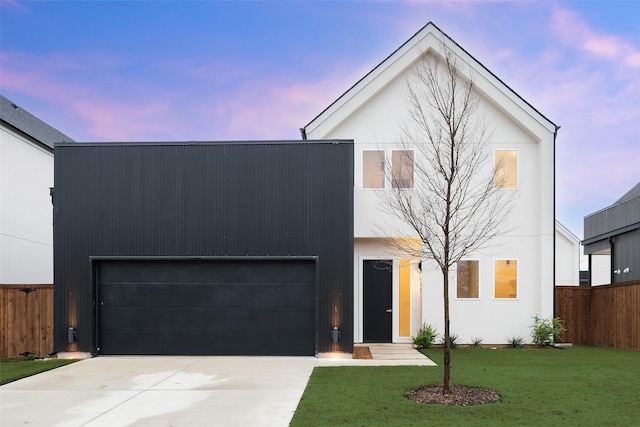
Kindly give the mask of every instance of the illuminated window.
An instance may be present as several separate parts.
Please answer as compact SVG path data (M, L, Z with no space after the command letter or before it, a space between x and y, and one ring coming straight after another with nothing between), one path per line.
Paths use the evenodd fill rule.
M517 260L495 260L495 298L517 298Z
M384 151L363 151L363 188L384 188L385 174L384 172L385 168L385 155Z
M478 290L479 284L479 261L473 260L463 260L457 262L457 298L478 298L479 294Z
M495 184L498 188L513 189L517 188L517 150L495 150Z
M392 153L392 188L413 188L414 184L414 152L411 150L394 150Z

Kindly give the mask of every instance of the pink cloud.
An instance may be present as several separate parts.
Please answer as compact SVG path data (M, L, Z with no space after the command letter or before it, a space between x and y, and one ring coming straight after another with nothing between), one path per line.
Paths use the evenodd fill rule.
M16 1L18 0L1 0L0 3L0 8L4 8L22 11L23 12L27 12L30 10L21 2Z
M606 59L614 60L623 65L634 68L640 68L640 49L632 44L619 37L600 33L589 27L583 20L579 14L573 11L559 7L554 7L552 13L552 27L554 31L565 44L571 45L589 54Z

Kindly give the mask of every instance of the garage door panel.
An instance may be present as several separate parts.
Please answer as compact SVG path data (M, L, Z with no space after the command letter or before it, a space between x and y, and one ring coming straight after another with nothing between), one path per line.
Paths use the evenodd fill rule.
M137 263L129 261L110 261L108 267L100 270L100 283L144 283L149 277L149 271L153 272L154 283L249 283L253 282L276 283L303 282L309 279L308 263L297 260L285 260L276 262L265 260L251 261L251 266L247 266L247 261L240 260L220 261L213 263L208 263L197 260L189 261L156 260ZM176 263L181 265L176 269Z
M231 283L225 284L205 283L201 284L183 283L102 283L100 305L106 307L115 305L119 306L136 304L141 307L161 307L173 306L202 307L235 305L250 306L308 306L310 298L313 298L315 290L313 283Z
M240 342L236 333L230 332L206 333L184 333L176 334L158 333L144 334L144 336L134 332L113 334L106 332L101 339L105 348L119 348L123 350L117 354L134 355L211 355L211 348L218 349L215 355L268 355L272 356L301 355L313 355L315 350L314 342L309 342L308 337L314 331L306 331L289 335L289 345L282 346L282 336L277 332L267 333L247 333ZM153 347L147 344L149 337L153 343Z
M175 308L158 310L154 308L108 308L101 310L100 324L102 333L126 332L132 329L139 332L174 332L178 331L191 332L232 331L240 333L247 331L269 332L273 330L281 330L283 321L289 322L285 330L292 332L309 330L314 323L314 312L305 307L299 308L262 308L251 310L240 307L229 307L221 310L208 308Z
M98 354L179 354L212 355L222 354L301 355L313 355L315 351L315 260L188 260L100 261L96 271L98 344Z

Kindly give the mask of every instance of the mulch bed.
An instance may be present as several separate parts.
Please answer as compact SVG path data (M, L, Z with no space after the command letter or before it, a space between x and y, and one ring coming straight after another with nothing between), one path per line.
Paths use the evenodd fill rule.
M412 389L406 394L407 398L422 404L458 405L462 406L475 405L497 402L500 398L500 395L493 391L485 389L460 386L452 386L451 394L442 394L442 385L430 385L428 386L422 386Z
M373 359L369 347L361 346L356 346L358 347L354 347L352 358L353 359Z

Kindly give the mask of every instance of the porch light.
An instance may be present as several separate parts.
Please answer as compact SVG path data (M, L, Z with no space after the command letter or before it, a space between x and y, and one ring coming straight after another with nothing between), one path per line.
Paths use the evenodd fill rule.
M67 333L67 340L69 344L76 342L76 329L72 327L69 327Z
M338 327L336 325L331 332L331 336L333 344L334 343L338 343L339 341L340 335L340 331Z

